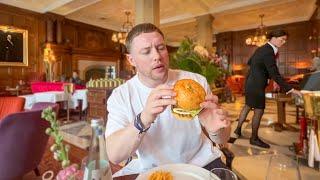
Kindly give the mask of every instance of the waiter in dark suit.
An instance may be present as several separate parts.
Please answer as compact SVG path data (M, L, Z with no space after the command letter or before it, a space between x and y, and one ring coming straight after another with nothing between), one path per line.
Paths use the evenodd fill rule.
M282 30L275 30L268 33L267 37L269 41L264 45L258 48L251 57L248 62L250 69L247 76L245 86L245 105L242 110L239 116L239 120L238 125L234 133L239 136L241 136L241 129L242 125L246 118L250 110L253 109L254 113L252 121L252 135L250 139L250 144L265 148L270 148L270 145L262 141L258 136L258 131L261 119L264 113L265 105L265 89L268 84L268 79L273 79L287 94L291 93L300 96L302 96L301 92L294 89L288 84L284 80L281 76L277 67L276 62L276 57L279 49L286 41L288 35L286 31Z

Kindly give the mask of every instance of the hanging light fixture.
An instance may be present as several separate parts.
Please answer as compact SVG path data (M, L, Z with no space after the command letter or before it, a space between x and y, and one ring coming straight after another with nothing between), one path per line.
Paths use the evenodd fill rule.
M259 16L261 20L261 23L259 27L258 27L254 36L248 37L245 41L246 44L249 45L257 46L259 47L263 45L268 41L266 37L267 34L266 27L263 23L263 20L264 14L263 14L259 15Z
M133 25L133 23L129 21L129 17L131 13L130 11L125 11L126 19L127 17L126 22L124 22L119 32L114 32L112 36L112 41L114 42L118 42L124 44L125 44L125 42L128 32L132 29Z

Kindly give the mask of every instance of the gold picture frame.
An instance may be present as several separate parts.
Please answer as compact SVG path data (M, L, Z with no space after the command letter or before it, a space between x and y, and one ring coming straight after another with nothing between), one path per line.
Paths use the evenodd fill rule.
M10 26L6 26L0 25L0 66L28 66L28 32L27 30L14 27Z

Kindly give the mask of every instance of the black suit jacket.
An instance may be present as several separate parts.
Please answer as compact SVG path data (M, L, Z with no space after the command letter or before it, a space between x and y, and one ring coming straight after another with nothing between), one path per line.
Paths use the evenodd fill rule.
M279 84L281 88L288 92L292 87L284 81L279 72L276 62L276 58L273 50L271 46L267 43L257 49L251 57L248 62L250 69L246 80L245 89L246 104L250 107L254 108L265 109L265 89L268 84L268 79L272 79Z
M272 79L283 89L287 92L292 89L292 87L284 81L279 72L278 68L276 64L276 59L273 48L267 42L266 44L258 48L249 60L247 64L251 67L250 68L247 78L246 85L246 91L254 91L257 93L263 93L263 95L268 82L268 79Z

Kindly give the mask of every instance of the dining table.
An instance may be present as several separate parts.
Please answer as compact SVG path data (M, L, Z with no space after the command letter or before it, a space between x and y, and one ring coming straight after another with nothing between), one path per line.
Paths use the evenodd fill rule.
M267 93L266 96L266 98L272 100L276 102L277 108L277 122L273 123L272 124L274 128L275 131L280 132L284 130L293 131L295 132L299 130L298 129L286 123L286 104L292 101L293 100L291 96L291 95L284 94L280 93Z

